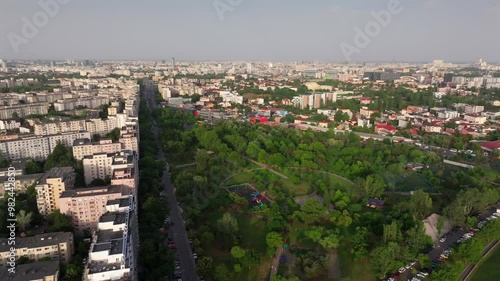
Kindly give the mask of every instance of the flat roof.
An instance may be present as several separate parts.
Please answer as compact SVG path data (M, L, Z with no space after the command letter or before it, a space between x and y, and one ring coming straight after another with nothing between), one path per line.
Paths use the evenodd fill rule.
M100 187L96 187L82 188L71 190L63 191L60 197L61 198L76 197L81 197L96 196L110 194L120 193L121 195L121 186L115 185L110 185L112 186Z
M16 238L16 249L25 248L37 248L47 246L55 245L61 243L69 242L73 238L73 234L70 232L56 232L52 233L39 234L34 236L28 237L23 237L25 238L20 237ZM4 238L0 238L0 252L10 251L9 250L11 246L8 243L8 239Z
M59 261L46 261L44 262L40 262L25 264L20 264L16 265L16 274L10 274L8 271L8 267L2 266L0 268L0 280L7 281L23 281L40 280L44 280L44 277L50 276L54 276L59 270Z

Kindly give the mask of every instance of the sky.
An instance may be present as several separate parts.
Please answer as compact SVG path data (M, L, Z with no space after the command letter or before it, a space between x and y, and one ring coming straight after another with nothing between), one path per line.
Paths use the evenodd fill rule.
M0 0L0 59L58 59L160 60L175 57L177 61L189 60L212 61L244 60L249 61L274 61L391 62L428 62L437 59L453 62L473 62L481 58L487 61L500 63L500 38L498 28L500 24L500 1L495 0L256 0L16 0ZM389 15L388 20L377 20L373 14ZM399 4L395 9L388 6Z

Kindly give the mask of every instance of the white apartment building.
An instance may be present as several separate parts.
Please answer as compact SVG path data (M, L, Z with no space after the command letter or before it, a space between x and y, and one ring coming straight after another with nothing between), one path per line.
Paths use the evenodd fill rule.
M0 130L11 130L19 128L21 125L21 123L20 122L13 119L6 119L4 120L0 120Z
M86 184L90 184L94 179L104 179L107 177L111 178L114 169L121 169L130 167L134 167L135 161L135 155L130 151L124 150L118 153L99 153L88 156L84 156L83 161L84 175Z
M85 156L89 156L94 154L103 153L114 153L122 151L122 144L119 142L113 143L112 140L101 140L93 144L90 139L79 139L74 142L72 149L73 151L73 155L76 160L82 160Z
M0 150L4 158L11 160L28 159L43 160L47 158L49 154L53 151L59 141L70 148L76 139L87 138L91 136L89 132L70 132L68 133L64 133L52 135L47 135L42 137L33 136L12 140L0 141Z
M53 261L58 261L67 265L74 253L74 245L73 234L70 232L55 232L53 233L48 233L27 237L17 237L15 247L16 259L22 257L26 257L32 260L37 261L43 258L48 258ZM8 244L8 238L0 238L0 263L5 266L9 260L9 256L12 245Z
M85 267L83 279L85 281L131 280L136 281L137 277L136 262L135 255L137 251L136 241L137 237L135 232L136 224L135 222L133 197L129 197L129 201L127 204L125 198L115 200L109 203L106 207L109 212L101 216L98 225L98 230L93 234L93 238L88 257L88 262Z
M465 105L464 110L465 114L470 114L479 113L484 111L484 106L469 105Z
M243 96L240 96L238 93L226 91L220 91L219 94L220 98L221 97L223 102L227 102L241 104L243 103Z
M109 98L107 97L97 96L93 96L91 97L85 97L72 99L60 100L54 103L54 108L56 111L60 111L73 110L78 107L84 107L88 108L93 109L97 108L103 105L109 104Z
M117 116L111 116L106 119L98 119L80 120L64 121L50 122L38 123L34 125L34 135L48 135L68 132L81 131L86 131L92 134L104 135L108 133L114 129L122 127L126 122L126 118L120 114L117 114Z
M457 111L449 110L446 110L438 112L438 118L449 120L450 119L454 119L459 117L460 115L461 114Z
M487 119L486 116L481 116L477 114L465 114L463 119L469 122L474 124L478 124L481 125L485 123Z
M8 106L0 106L0 119L8 119L12 118L15 113L19 117L25 117L29 115L44 115L48 114L49 104L47 103L35 103L31 104L18 105Z
M58 167L52 169L45 173L39 181L35 188L37 193L37 207L40 213L44 216L48 215L60 208L59 203L59 199L62 193L67 190L73 189L75 181L75 176L74 171L72 167Z

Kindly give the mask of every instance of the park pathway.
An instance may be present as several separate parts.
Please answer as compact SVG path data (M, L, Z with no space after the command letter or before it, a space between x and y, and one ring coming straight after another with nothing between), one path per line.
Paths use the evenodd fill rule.
M273 169L268 165L263 163L258 162L247 157L245 157L247 160L269 171L285 179L288 179L288 177L280 173Z
M275 275L277 274L279 266L281 256L283 252L283 247L280 247L277 251L277 252L273 259L271 270L270 279L268 280L272 281L274 276Z

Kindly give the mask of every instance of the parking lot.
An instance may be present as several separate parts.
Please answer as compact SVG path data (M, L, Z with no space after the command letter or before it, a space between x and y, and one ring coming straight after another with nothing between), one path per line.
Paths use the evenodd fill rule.
M479 223L478 223L477 228L466 230L456 227L446 234L435 244L433 248L428 254L432 264L431 268L422 268L417 262L413 262L406 266L401 268L395 273L390 275L386 280L389 281L403 280L416 281L420 281L426 279L436 269L443 263L445 263L449 256L453 254L452 248L455 244L462 243L467 243L468 240L473 239L474 235L478 232L490 221L496 219L500 219L500 213L496 213L499 208L500 210L500 205L492 207L478 216ZM420 269L416 275L410 273L412 268Z

